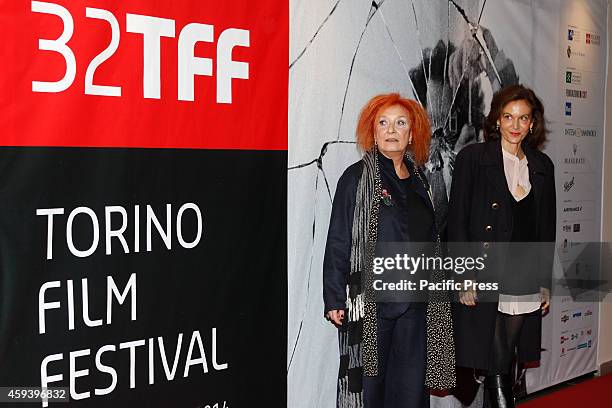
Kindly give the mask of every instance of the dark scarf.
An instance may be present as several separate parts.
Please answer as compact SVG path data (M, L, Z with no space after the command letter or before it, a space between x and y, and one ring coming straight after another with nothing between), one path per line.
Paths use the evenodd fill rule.
M340 332L340 353L341 359L338 389L338 407L363 407L362 376L374 376L378 375L376 304L374 296L372 266L377 241L379 210L382 190L377 147L371 152L367 152L363 158L363 170L357 189L352 231L351 264L349 281L347 306L348 312L346 328ZM432 389L448 389L455 387L455 353L450 306L450 295L446 292L429 292L429 302L427 308L427 353L426 386ZM413 174L420 180L433 203L430 189L411 157L408 153L406 157L413 169ZM433 282L441 281L446 277L442 271L434 271L429 279ZM436 227L434 239L437 257L441 254L440 238ZM366 279L362 285L361 276Z

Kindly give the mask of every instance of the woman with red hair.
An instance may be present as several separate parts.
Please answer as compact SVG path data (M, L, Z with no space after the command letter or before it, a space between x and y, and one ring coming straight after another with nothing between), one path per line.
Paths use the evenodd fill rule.
M454 350L449 302L443 294L429 295L429 302L415 302L404 299L400 302L376 302L371 279L375 246L379 242L399 242L432 243L439 254L440 247L431 192L421 167L428 159L431 132L427 114L421 105L396 93L374 96L362 109L357 126L357 144L364 152L363 158L346 169L338 182L333 204L323 266L323 292L326 318L339 328L340 362L337 406L342 407L429 407L428 388L445 389L454 387ZM362 271L366 280L362 284ZM439 275L430 279L442 279Z

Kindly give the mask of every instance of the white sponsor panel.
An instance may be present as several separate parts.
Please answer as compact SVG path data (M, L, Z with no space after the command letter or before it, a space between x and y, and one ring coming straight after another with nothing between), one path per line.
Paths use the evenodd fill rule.
M568 291L568 281L586 273L596 265L588 265L580 255L583 247L580 243L599 241L601 222L600 216L603 138L602 134L604 114L603 88L606 56L607 3L602 1L587 1L568 0L560 2L559 35L559 105L560 137L555 139L557 155L556 161L557 199L557 240L560 245L554 271L553 298L549 315L543 321L543 354L540 368L527 371L527 386L529 393L596 370L598 304L593 302L580 302L578 298L579 291Z

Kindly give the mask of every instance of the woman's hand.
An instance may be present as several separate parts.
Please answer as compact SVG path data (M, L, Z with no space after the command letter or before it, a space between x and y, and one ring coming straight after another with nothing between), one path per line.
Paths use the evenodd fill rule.
M470 285L470 288L467 289L459 292L459 299L462 304L468 306L474 306L476 305L477 297L476 290L474 289L474 285Z
M541 286L540 290L541 300L541 307L542 313L543 315L547 314L550 304L550 290L547 288L542 288Z
M330 321L337 326L341 326L345 316L345 311L341 309L337 310L332 310L328 311L326 315L326 319Z

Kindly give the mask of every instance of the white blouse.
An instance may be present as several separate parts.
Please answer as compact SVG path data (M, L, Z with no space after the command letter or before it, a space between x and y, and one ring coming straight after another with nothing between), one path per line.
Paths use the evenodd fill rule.
M516 156L509 153L502 148L504 168L508 188L515 200L519 201L527 196L531 189L529 178L528 162L526 156L519 160ZM539 292L533 294L516 296L504 294L499 294L498 311L500 312L512 315L524 314L533 312L539 309L541 305L541 296ZM521 195L517 190L518 185L522 188Z
M502 148L504 171L509 190L512 194L516 201L518 201L527 196L531 188L529 177L528 162L526 156L519 160L516 156L506 151ZM523 195L518 195L517 188L520 185L524 191Z

